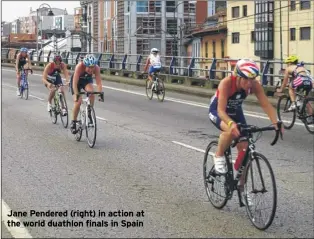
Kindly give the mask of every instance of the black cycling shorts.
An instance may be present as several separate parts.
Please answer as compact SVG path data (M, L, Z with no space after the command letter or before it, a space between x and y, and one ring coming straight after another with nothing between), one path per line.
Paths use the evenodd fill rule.
M86 91L85 89L86 85L91 84L93 84L93 78L91 77L83 77L85 78L81 77L83 78L79 78L78 85L78 92L81 92L81 89L84 89ZM71 77L70 84L71 94L74 95L73 84L72 85L73 81L73 79L74 73Z

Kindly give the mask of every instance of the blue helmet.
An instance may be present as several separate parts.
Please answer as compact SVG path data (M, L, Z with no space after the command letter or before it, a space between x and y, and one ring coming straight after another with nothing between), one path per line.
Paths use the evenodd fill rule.
M28 51L28 49L24 47L23 46L20 50L20 52L24 52L27 53Z
M93 66L97 64L97 59L92 55L86 55L83 60L83 64L87 67Z

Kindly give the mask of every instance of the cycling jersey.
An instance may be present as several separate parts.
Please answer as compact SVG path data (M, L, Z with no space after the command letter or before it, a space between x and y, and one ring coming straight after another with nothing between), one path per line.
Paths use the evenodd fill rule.
M61 63L60 68L56 68L56 65L53 61L50 65L49 72L48 70L47 80L51 83L55 85L59 85L62 84L62 80L60 75L62 68L63 70L64 65L65 64Z
M83 89L85 90L86 85L91 84L93 84L93 79L92 74L88 74L88 73L84 71L84 72L80 74L77 87L78 87L78 92L80 92L82 88ZM71 77L70 84L71 91L72 95L74 95L74 91L72 86L74 73L73 73Z
M26 57L24 57L20 56L18 63L18 68L19 72L21 68L22 70L24 66L27 62L26 59Z
M160 55L156 54L158 55L150 54L149 58L150 62L149 73L150 74L154 72L160 71L161 67L161 64Z
M243 111L242 107L242 103L247 96L246 90L242 89L239 91L237 91L236 83L237 79L236 76L231 76L232 83L230 96L229 96L227 101L226 112L228 115L234 122L239 123L246 124L246 122ZM209 117L212 122L217 128L221 130L220 126L221 120L218 114L217 107L218 109L219 91L218 89L215 94L211 99L209 107Z
M306 91L306 95L310 94L309 93L312 89L312 83L313 79L312 78L307 70L305 70L298 72L297 71L298 68L304 65L298 64L294 71L291 74L293 78L293 79L291 82L291 86L293 89L297 89L297 91L302 90ZM301 75L300 73L306 73Z

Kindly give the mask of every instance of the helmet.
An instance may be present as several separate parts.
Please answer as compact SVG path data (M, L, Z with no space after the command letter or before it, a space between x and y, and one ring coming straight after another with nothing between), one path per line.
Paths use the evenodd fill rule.
M97 64L97 60L93 55L89 55L89 54L85 56L83 60L83 64L87 67L93 66Z
M284 63L291 63L298 62L299 58L297 56L293 55L290 56L284 60Z
M241 59L236 63L235 72L236 75L246 79L249 79L257 77L259 74L259 68L255 62L253 60L249 59Z
M152 48L151 51L151 53L156 53L160 51L156 48Z
M24 52L27 53L28 51L28 49L24 47L23 46L20 50L20 52Z
M58 61L62 62L62 57L59 55L55 55L53 59L54 62Z

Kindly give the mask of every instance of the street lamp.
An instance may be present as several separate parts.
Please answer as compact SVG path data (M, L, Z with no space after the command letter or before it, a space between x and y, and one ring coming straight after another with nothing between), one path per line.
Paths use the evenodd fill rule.
M39 11L42 7L46 6L47 7L48 5L49 10L47 16L54 16L54 14L51 9L50 5L46 3L41 4L38 8L37 10L36 8L37 16L37 30L36 28L37 32L36 34L37 38L37 42L36 40L37 46L37 59L38 57L38 37L39 33L38 35L39 17ZM41 22L41 50L42 48L42 20Z

